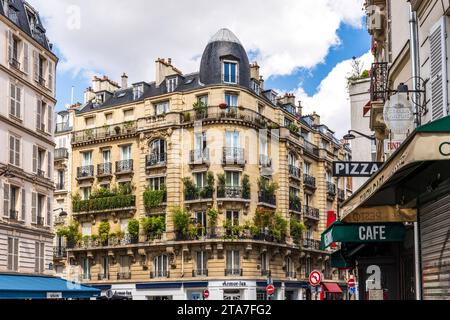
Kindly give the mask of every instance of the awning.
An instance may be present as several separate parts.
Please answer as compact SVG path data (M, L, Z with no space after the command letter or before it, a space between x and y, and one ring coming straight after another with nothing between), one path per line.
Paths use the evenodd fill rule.
M401 223L386 223L364 224L345 224L340 221L336 221L326 230L322 233L321 240L321 250L324 250L330 246L335 242L356 243L370 243L403 241L405 234L405 226Z
M346 269L355 267L354 266L354 263L344 257L341 250L340 250L333 252L331 255L330 263L332 268Z
M342 290L337 283L325 283L324 281L323 285L324 289L329 292L332 293L342 293Z
M379 170L376 174L372 177L346 201L341 206L340 215L343 222L350 223L391 222L416 222L416 205L417 195L426 193L427 189L438 178L444 180L450 177L450 116L449 116L418 128L403 143L400 147Z
M72 282L59 278L47 276L41 276L14 274L0 274L0 299L47 299L51 298L66 299L86 299L99 296L102 290Z

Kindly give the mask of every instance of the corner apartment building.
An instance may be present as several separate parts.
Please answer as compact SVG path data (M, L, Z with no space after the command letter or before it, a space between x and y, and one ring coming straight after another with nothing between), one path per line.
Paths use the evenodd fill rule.
M0 272L8 272L42 274L51 273L53 238L52 213L53 204L53 154L54 150L53 129L53 110L55 103L55 68L58 60L52 51L37 11L24 1L1 0L0 5L0 89L0 144L4 148L0 155L0 186L1 190L0 239Z
M307 279L313 268L323 271L325 278L324 282L344 285L343 272L330 269L330 252L320 251L320 234L327 226L329 216L335 218L338 206L352 191L350 181L336 181L331 174L333 160L351 158L350 150L338 141L317 114L303 115L292 94L280 97L272 90L266 89L257 64L250 64L244 47L231 31L224 28L211 38L204 51L199 72L184 74L172 64L171 59L157 59L155 81L129 84L125 73L119 84L106 77L95 77L91 87L85 91L85 104L68 112L73 113L72 153L72 187L73 199L68 224L79 228L67 240L68 277L138 299L200 299L203 290L209 288L211 300L266 299L265 287L270 277L276 288L275 299L312 299Z

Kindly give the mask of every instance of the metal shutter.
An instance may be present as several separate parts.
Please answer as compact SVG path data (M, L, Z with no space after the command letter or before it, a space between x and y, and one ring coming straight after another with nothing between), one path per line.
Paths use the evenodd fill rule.
M432 121L439 119L447 115L447 105L448 101L447 94L447 60L446 37L446 18L444 17L431 29L430 36L430 65L431 87L431 111Z
M448 195L428 204L420 209L420 223L422 263L423 293L424 300L450 299L450 195Z

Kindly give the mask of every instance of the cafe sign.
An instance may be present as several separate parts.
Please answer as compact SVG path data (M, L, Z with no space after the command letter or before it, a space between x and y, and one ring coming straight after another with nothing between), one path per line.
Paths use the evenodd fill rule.
M373 224L343 224L342 222L338 221L328 228L322 235L321 250L324 250L330 246L334 242L368 243L385 242L399 242L403 241L405 233L405 226L401 223Z
M405 93L399 93L392 96L386 103L383 111L384 121L388 129L392 132L396 134L406 134L410 131L412 131L414 119L414 110L411 102L408 98L408 95Z

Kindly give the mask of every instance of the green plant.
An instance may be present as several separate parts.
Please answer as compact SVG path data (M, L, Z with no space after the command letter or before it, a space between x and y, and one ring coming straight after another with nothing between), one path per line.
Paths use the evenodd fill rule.
M190 221L190 216L188 212L184 209L180 207L176 208L175 207L172 211L174 228L176 232L180 234L184 237L188 237L188 232Z
M160 236L164 233L165 229L165 217L163 216L155 216L151 217L147 217L141 220L141 224L146 235L152 238L152 239L156 238Z
M124 121L123 127L128 130L129 129L130 129L134 126L134 122L132 121L126 121L125 123Z
M294 133L298 133L299 131L299 127L293 123L290 123L288 127L288 130Z
M306 229L306 226L301 222L295 219L291 219L290 224L290 234L295 244L300 244L300 242Z
M264 194L270 197L270 196L274 196L277 189L278 189L278 185L274 182L270 182L270 181L263 177L260 177L260 179L258 181L259 190L263 192L264 192Z
M82 236L80 232L79 231L79 225L77 222L73 222L67 226L61 228L57 230L56 234L60 237L65 237L67 241L68 246L71 247L81 240Z
M118 190L115 192L119 195L128 195L132 194L132 193L135 188L133 184L129 182L126 183L120 184L119 185Z
M191 178L187 177L183 179L184 189L184 194L186 199L189 200L193 200L198 198L200 192L198 187L196 186L195 185Z
M208 107L207 106L205 103L199 100L193 104L193 108L197 115L202 115L206 113Z
M301 202L300 197L294 194L290 194L289 197L289 201L292 205L292 206L297 212L301 211Z
M128 223L128 225L127 229L129 234L132 239L137 239L139 235L139 221L136 219L130 219Z
M203 199L209 199L213 197L215 181L214 175L212 172L208 172L207 175L206 184L204 188L200 191L200 197Z
M269 234L275 238L276 240L280 241L285 238L287 234L288 222L287 220L283 218L281 214L276 214L274 218L273 224L272 227L269 227Z
M208 217L208 223L211 228L215 228L217 225L217 221L219 212L215 209L209 209L207 213Z
M166 190L165 186L162 186L161 190L151 190L148 186L146 189L143 194L144 200L144 205L146 209L150 209L152 208L159 207L164 200L166 194Z
M100 223L98 232L99 234L100 240L104 243L108 240L110 232L110 225L108 221L104 221Z
M242 181L242 195L243 199L250 199L251 195L251 192L250 179L248 175L244 175Z
M360 78L363 79L369 78L369 70L365 69L361 74Z
M183 113L184 122L190 122L191 120L190 113L188 112L184 112L186 113Z

